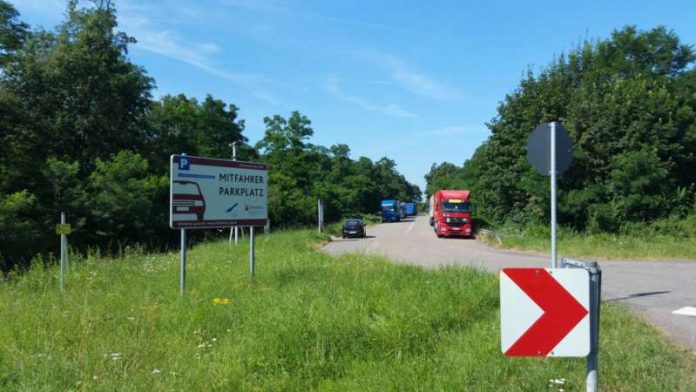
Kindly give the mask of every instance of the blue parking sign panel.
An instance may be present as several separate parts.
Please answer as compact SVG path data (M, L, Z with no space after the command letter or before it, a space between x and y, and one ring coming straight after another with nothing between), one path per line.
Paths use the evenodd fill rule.
M190 169L190 162L189 158L185 157L180 157L178 165L179 169L180 170L189 171Z

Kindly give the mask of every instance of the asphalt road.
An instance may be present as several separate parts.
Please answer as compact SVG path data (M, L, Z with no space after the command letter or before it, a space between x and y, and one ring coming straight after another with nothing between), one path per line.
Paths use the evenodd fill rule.
M645 318L679 345L696 352L696 316L674 314L673 311L687 307L696 308L696 261L599 261L602 272L602 301L625 305ZM335 239L322 248L329 254L356 253L377 254L385 256L395 262L411 264L429 268L437 268L451 265L474 266L497 274L503 267L550 267L550 256L534 253L497 250L478 241L469 239L448 238L438 239L429 225L427 216L418 216L401 222L380 224L367 228L368 239Z

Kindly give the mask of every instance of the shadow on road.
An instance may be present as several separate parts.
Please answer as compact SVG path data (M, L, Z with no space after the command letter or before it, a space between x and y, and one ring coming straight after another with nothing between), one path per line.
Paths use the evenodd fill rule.
M408 218L404 218L399 221L382 222L380 223L387 224L393 224L406 223L410 223L415 221L417 219L414 217L406 217Z
M337 238L343 241L355 241L373 238L376 238L376 236L366 235L366 237L347 237L345 238L339 237Z
M654 292L648 292L632 294L625 297L615 298L609 299L604 302L616 302L636 298L650 296L670 293L673 291L656 291Z

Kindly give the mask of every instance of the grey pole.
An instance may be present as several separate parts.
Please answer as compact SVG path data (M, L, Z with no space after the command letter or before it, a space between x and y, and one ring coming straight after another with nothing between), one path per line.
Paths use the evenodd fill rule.
M180 258L181 262L180 267L180 296L183 297L185 293L186 273L186 230L181 228L181 245Z
M589 316L590 318L590 351L587 357L586 388L587 392L598 392L598 360L599 344L600 322L601 294L601 269L598 262L588 262L563 258L561 262L562 267L567 268L580 268L584 269L588 272L590 280L589 284L590 292Z
M250 226L250 279L254 277L255 273L255 251L254 230L254 226Z
M321 233L322 233L323 220L323 215L322 200L320 199L318 199L317 209L318 217L318 232Z
M551 122L550 141L550 163L551 207L551 268L557 268L556 239L556 122Z
M601 270L598 263L594 262L590 264L590 330L590 352L587 358L587 364L586 387L587 392L598 392L598 361L599 341L600 319L601 291Z
M64 287L65 276L65 272L67 268L67 238L65 234L61 234L61 248L60 279L60 286L61 292L64 292L65 286ZM66 224L66 217L64 212L61 212L61 224Z

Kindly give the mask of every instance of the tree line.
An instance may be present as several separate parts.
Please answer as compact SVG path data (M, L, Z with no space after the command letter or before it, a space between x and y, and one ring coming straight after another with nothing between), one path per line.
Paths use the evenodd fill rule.
M201 100L181 94L152 98L155 80L128 58L128 46L136 42L135 38L117 30L117 13L110 1L96 1L89 7L79 7L75 0L68 1L65 20L53 30L33 29L19 19L19 14L10 3L0 0L0 190L0 268L6 272L16 267L27 266L35 255L56 252L59 240L54 231L60 212L65 210L75 230L70 239L71 245L82 250L92 247L110 251L136 245L162 249L176 242L177 234L168 227L169 203L169 156L174 153L225 158L231 156L230 143L236 142L240 147L237 159L269 163L269 214L274 227L291 227L315 222L317 197L327 200L327 219L332 220L345 215L376 212L381 198L420 199L420 190L398 173L394 160L384 158L374 162L368 158L351 159L349 146L342 144L326 147L310 144L313 131L310 119L294 111L286 118L278 114L264 118L266 129L262 140L252 146L244 133L244 121L238 117L238 107L208 95Z
M426 177L428 195L441 188L470 188L480 216L494 223L512 222L517 225L549 222L549 177L540 176L529 164L526 157L528 135L542 122L562 121L573 142L573 164L559 179L559 222L574 229L595 232L619 232L627 225L696 213L694 198L696 175L696 72L693 46L682 43L674 32L661 26L643 32L632 25L612 32L610 39L586 41L573 50L556 58L538 74L529 70L518 86L499 104L496 117L488 124L491 135L461 167L451 163L434 164Z

